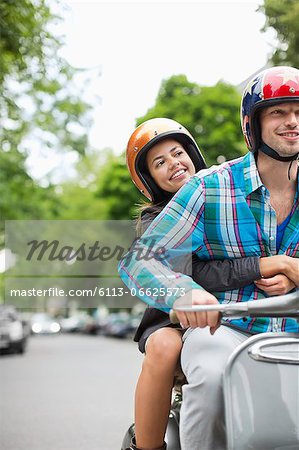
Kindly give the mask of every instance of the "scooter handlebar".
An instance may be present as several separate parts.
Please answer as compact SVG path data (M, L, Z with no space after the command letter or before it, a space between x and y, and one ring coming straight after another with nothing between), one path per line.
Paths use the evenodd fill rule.
M299 290L292 293L280 296L270 297L259 300L253 300L245 302L205 305L176 306L173 310L170 311L170 319L172 323L179 323L178 319L176 315L176 311L193 312L203 312L216 311L220 312L223 317L242 317L246 316L255 317L292 317L299 318Z

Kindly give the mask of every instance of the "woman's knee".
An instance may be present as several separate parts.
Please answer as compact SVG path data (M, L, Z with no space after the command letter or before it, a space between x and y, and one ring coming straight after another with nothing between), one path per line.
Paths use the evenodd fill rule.
M182 347L182 339L180 331L176 329L168 328L161 328L153 333L148 339L146 347L146 356L150 357L158 361L164 362L176 362L179 358Z

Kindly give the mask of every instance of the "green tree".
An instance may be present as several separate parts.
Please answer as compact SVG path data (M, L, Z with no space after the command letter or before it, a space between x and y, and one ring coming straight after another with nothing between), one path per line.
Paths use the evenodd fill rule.
M1 168L0 175L0 184L1 188L0 203L1 217L12 220L21 219L31 219L52 218L58 214L60 207L59 202L53 200L55 196L54 187L43 188L36 184L24 169L24 163L25 157L20 153L13 150L8 152L0 152L0 164Z
M105 199L105 218L114 220L129 219L136 216L136 204L139 204L143 202L144 198L133 184L128 170L125 161L124 155L118 156L111 154L102 169L97 192L97 197L101 199Z
M299 35L298 31L299 17L299 5L298 0L264 0L264 4L260 6L259 10L265 14L266 18L266 22L263 29L265 31L270 28L274 28L277 33L277 35L279 42L278 48L274 50L271 60L274 65L282 64L285 65L290 65L295 67L299 67Z
M88 111L90 106L80 99L81 93L76 91L74 84L76 71L59 56L59 50L62 44L62 38L55 37L51 28L59 19L50 9L46 0L23 0L19 1L0 1L0 129L1 165L6 166L1 178L0 199L5 195L12 195L12 199L2 200L2 219L27 218L31 213L33 218L49 217L49 212L55 213L58 207L43 208L42 203L56 202L53 188L45 189L37 186L27 172L25 161L33 147L44 154L51 154L52 152L74 150L83 155L88 144L86 131L90 122Z
M61 204L60 219L73 220L100 220L109 218L108 209L109 211L109 198L107 201L104 195L99 196L99 185L101 185L102 170L109 167L108 160L114 157L111 149L103 149L101 152L91 151L82 156L76 167L76 176L72 179L56 187L58 198Z
M141 203L142 197L138 190L132 183L125 161L124 155L115 155L111 149L107 148L99 152L95 151L89 152L82 157L76 166L76 176L72 179L56 187L58 198L60 205L60 219L91 220L110 220L127 219L134 216L136 203Z
M217 157L221 155L228 159L235 158L245 153L245 147L240 126L240 95L234 87L226 83L220 81L214 86L209 87L190 82L184 75L175 75L163 81L154 106L142 117L138 118L137 123L139 124L146 120L156 117L169 117L181 123L191 132L205 156L208 165L217 163Z
M68 149L74 149L80 153L84 153L87 143L87 137L84 128L88 123L87 113L89 106L81 100L72 83L76 72L66 61L59 56L59 50L62 44L62 40L54 36L48 29L60 18L52 14L45 0L23 0L21 1L0 2L0 30L1 35L0 46L0 85L1 89L0 112L1 121L0 136L0 141L5 150L12 148L24 149L29 148L29 141L24 142L24 137L29 135L46 147L50 152L53 148Z

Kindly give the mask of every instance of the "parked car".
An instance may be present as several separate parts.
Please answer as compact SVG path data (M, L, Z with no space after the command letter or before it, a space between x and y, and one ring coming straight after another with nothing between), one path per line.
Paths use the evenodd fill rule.
M6 305L0 305L0 350L10 351L22 354L24 353L26 346L28 334L24 325L21 320L17 311L14 306Z
M60 319L61 330L64 332L89 332L88 330L90 325L92 321L92 317L89 315L84 311L77 311L77 312L66 318Z
M31 321L31 332L34 334L56 334L60 332L61 328L61 327L57 320L56 320L52 317L46 313L37 313L32 316Z
M79 332L87 334L96 334L101 333L102 323L106 324L106 319L109 313L107 308L103 307L99 307L92 311L88 310L88 312L83 310L78 310L73 312L69 317L60 319L61 330L64 332Z
M112 336L120 338L131 338L134 334L137 327L139 323L138 319L132 317L129 313L125 312L120 312L118 313L111 313L107 318L105 322L101 328L101 334L108 336Z

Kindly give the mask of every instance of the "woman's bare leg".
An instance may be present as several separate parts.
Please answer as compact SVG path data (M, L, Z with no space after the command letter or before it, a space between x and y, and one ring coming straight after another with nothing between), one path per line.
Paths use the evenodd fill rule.
M143 364L141 373L137 384L135 396L135 422L136 444L138 448L145 449L156 449L162 447L166 430L171 401L171 396L175 371L182 347L182 334L178 329L164 327L158 330L149 337L146 347L146 353Z

